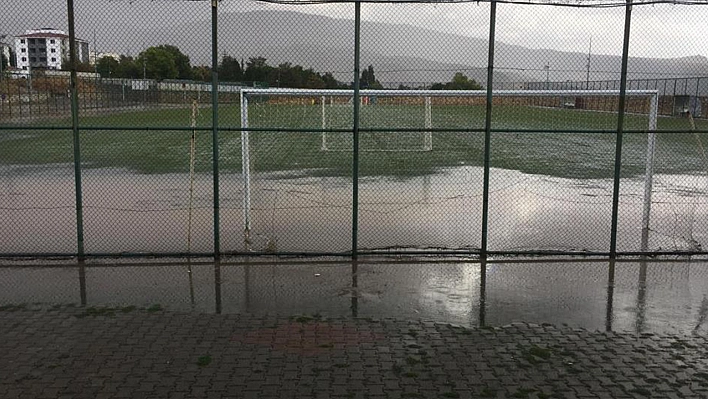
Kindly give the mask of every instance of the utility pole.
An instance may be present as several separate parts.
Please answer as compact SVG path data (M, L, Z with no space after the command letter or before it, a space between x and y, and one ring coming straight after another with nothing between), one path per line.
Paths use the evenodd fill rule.
M146 78L146 58L144 54L143 59L143 78L142 87L144 95L143 94L144 100L144 105L146 105L147 101L147 94L148 86Z
M96 31L94 28L93 36L94 42L93 40L94 56L94 68L96 76L98 76L98 72L97 68L98 62L97 41L96 36Z
M544 67L544 68L546 72L546 90L550 89L549 88L549 73L550 67L548 62Z
M587 66L586 85L586 89L589 90L590 72L591 59L592 43L592 37L590 37L590 41L588 54L587 59Z

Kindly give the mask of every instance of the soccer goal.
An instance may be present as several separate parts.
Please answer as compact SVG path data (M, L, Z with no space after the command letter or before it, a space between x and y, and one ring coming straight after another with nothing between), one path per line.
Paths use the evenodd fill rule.
M242 153L245 197L244 202L246 237L250 228L250 179L252 151L264 157L275 155L267 151L277 143L294 148L294 140L306 141L311 151L370 152L409 152L411 163L427 160L425 153L438 152L443 153L451 148L468 147L472 150L480 151L467 139L484 131L487 92L483 90L474 91L428 90L359 90L358 147L354 148L355 94L353 90L272 89L245 88L241 92ZM507 133L528 131L561 132L604 130L616 130L620 91L614 90L494 90L491 127L498 132ZM647 156L646 196L651 196L654 132L657 122L658 92L654 90L626 90L625 112L632 117L625 118L625 130L649 132L649 145ZM648 229L650 198L645 198L644 227ZM260 141L252 147L249 143L249 132L259 132ZM398 158L406 158L406 154L398 154Z
M445 129L451 131L458 128L466 131L484 128L486 91L442 90L361 90L359 97L359 116L358 152L423 152L436 150L435 129ZM243 127L264 130L319 130L319 146L321 151L353 151L354 141L352 131L354 124L354 90L266 89L244 89L242 93L241 110ZM491 128L510 129L570 130L577 129L615 129L619 91L571 90L500 90L492 92L495 109ZM649 124L634 117L626 122L626 129L651 130L656 123L656 91L631 90L626 92L627 113L649 116ZM630 121L641 125L627 125Z

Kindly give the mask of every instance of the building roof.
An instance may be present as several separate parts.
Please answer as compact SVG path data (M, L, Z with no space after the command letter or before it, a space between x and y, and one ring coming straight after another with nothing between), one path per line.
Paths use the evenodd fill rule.
M16 36L19 38L69 38L69 36L65 34L52 33L40 32L35 32L37 33L33 33L21 35ZM79 40L81 39L76 39Z

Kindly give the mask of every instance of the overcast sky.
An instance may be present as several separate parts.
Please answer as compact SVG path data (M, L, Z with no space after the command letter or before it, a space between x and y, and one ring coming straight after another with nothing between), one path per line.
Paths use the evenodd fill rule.
M582 9L562 7L499 4L498 8L497 27L497 41L533 48L546 48L555 50L587 52L592 37L593 54L621 54L624 9ZM135 49L127 49L134 53L139 52L142 40L139 31L161 25L178 25L183 22L198 20L208 21L210 14L209 2L154 1L140 0L77 0L77 30L79 35L91 41L95 30L97 36L122 34L132 36ZM638 56L667 58L708 54L708 25L708 6L655 5L651 6L637 6L633 9L631 55ZM489 3L435 4L365 4L361 5L363 18L370 21L415 25L429 29L486 39L488 33ZM66 6L64 0L4 0L0 15L0 33L18 34L27 29L42 26L54 26L66 30ZM220 12L239 12L257 9L277 9L311 13L340 18L353 18L353 6L349 4L331 4L287 6L256 2L251 0L224 0ZM116 52L126 52L126 49L115 49Z

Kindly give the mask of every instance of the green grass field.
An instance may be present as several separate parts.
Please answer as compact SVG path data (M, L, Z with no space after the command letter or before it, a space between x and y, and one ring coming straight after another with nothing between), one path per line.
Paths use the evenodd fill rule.
M610 133L571 133L566 130L614 130L617 114L567 109L515 106L495 106L492 127L496 129L511 129L509 133L492 133L492 167L519 170L526 173L575 178L607 178L613 175L615 135ZM190 127L190 108L170 108L81 117L81 141L82 161L89 168L125 168L138 173L180 173L189 171L189 131L152 131L144 128L171 127ZM360 174L365 175L411 176L432 173L438 168L465 165L481 166L483 162L483 132L432 132L433 151L368 151L384 148L388 150L422 148L422 133L365 132L361 134ZM346 176L351 174L351 133L327 132L326 137L331 148L341 151L321 151L322 132L250 132L252 171L292 171L296 174ZM73 162L71 130L17 130L8 125L0 125L0 165L36 165ZM659 118L658 130L683 130L687 133L660 133L656 161L657 173L705 173L706 167L696 134L690 133L689 121L684 118ZM321 105L280 105L252 103L249 109L250 127L318 129L322 126ZM416 105L371 105L362 107L361 128L424 128L424 108ZM464 128L481 129L484 125L484 106L432 106L432 128ZM623 176L637 176L644 172L646 133L629 133L624 136L623 159ZM220 166L224 172L238 172L241 168L241 149L240 132L221 131L219 136ZM198 131L197 136L197 171L211 171L211 131ZM351 127L351 106L331 106L326 110L327 128L342 129ZM240 116L238 104L219 107L219 122L221 127L240 127ZM626 115L625 129L641 131L648 128L648 116ZM33 122L34 126L70 127L70 119L61 118ZM203 107L197 119L197 126L211 127L211 108ZM513 129L549 129L557 132L519 133ZM708 129L708 121L697 120L697 129ZM700 134L701 145L708 147L708 134ZM87 127L127 128L115 130L91 130Z

